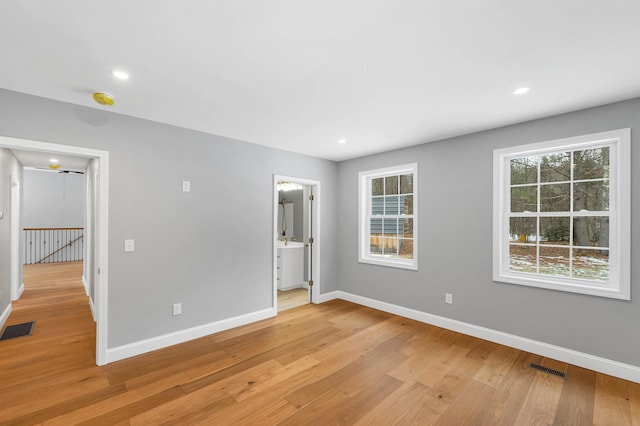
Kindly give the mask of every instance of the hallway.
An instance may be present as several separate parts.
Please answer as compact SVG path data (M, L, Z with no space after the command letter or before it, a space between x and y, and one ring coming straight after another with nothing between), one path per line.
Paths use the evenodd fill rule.
M45 406L64 389L65 394L86 392L87 387L75 387L78 382L94 383L98 378L89 376L84 369L95 365L95 327L82 283L82 262L24 265L25 290L20 299L13 303L13 309L5 326L32 321L36 322L31 336L0 341L0 393L4 402L0 407L0 423L23 414L36 411ZM79 374L69 374L70 370L83 372Z

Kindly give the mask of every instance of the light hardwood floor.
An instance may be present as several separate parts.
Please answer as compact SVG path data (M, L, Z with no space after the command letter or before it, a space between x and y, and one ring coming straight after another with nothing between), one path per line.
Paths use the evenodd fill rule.
M298 288L284 291L277 291L277 307L279 312L301 306L309 303L308 296L309 290L304 288Z
M81 264L25 267L26 289L7 324L37 320L33 336L0 342L0 425L115 425L205 424L216 425L322 425L493 424L516 425L543 424L572 425L606 424L613 425L640 424L640 385L343 301L303 306L282 312L277 317L101 367L94 365L94 326L80 280ZM532 362L569 373L568 381L527 367Z

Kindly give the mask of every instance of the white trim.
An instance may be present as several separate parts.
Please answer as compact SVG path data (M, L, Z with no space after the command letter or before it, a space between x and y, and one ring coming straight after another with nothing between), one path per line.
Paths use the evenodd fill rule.
M266 309L230 318L211 323L182 330L120 346L107 349L106 363L113 362L167 347L185 342L219 332L258 321L276 316L276 311L272 308Z
M82 281L86 296L90 296L90 294L88 284L86 280L84 273L82 276Z
M24 282L21 282L18 288L17 293L17 298L16 300L20 298L21 297L23 293L25 288L24 286Z
M324 293L319 295L317 303L324 303L331 300L338 299L340 298L339 291L331 291L333 292Z
M413 270L418 270L418 197L418 167L417 163L411 163L402 165L360 172L358 176L359 199L358 206L358 262L363 263ZM369 209L371 196L369 183L372 179L392 175L397 175L410 172L413 176L413 238L413 259L406 259L386 258L381 255L379 256L370 254L368 210Z
M273 212L272 235L272 251L273 255L272 264L272 284L273 288L272 305L277 312L277 251L278 225L277 221L278 215L278 198L277 181L285 181L297 183L314 187L314 208L311 213L315 230L314 243L314 249L312 253L312 264L313 266L312 277L314 284L311 290L311 296L313 303L317 303L320 296L321 282L320 269L321 261L320 250L322 246L321 233L321 203L322 199L321 186L321 181L304 178L273 174Z
M376 300L342 291L337 291L337 296L341 299L365 306L450 330L514 348L571 364L637 383L640 383L640 366L635 366L546 343L475 325Z
M12 311L12 305L10 302L8 305L0 316L0 328L1 330L4 326L4 325L8 319Z
M631 128L622 129L494 150L493 157L493 281L500 282L626 300L630 300L630 259L631 241L630 237L631 221L630 215L631 185L630 175L631 165ZM614 241L610 248L610 283L602 283L581 279L550 276L539 274L527 274L509 271L507 249L508 222L504 217L510 209L508 205L509 195L508 177L510 173L509 162L511 158L544 153L552 151L575 150L600 144L610 144L611 150L610 157L614 172L610 175L611 187L615 189L610 195L611 217L610 241ZM532 217L541 217L546 214L536 213Z
M10 195L11 205L10 228L10 297L12 301L18 300L21 294L19 290L20 284L20 273L22 266L22 250L20 250L20 240L21 232L20 220L21 216L20 207L21 197L20 193L21 189L21 181L11 174L10 179L11 191Z
M99 199L98 220L96 236L96 257L95 262L96 268L100 268L101 272L94 288L94 296L97 302L96 307L96 365L102 365L106 364L108 325L108 304L107 300L108 292L108 202L109 186L109 153L105 151L81 147L0 136L0 147L11 149L21 149L73 155L98 159L99 166L99 181L98 185Z
M89 296L89 305L92 316L94 322L96 322L96 315L95 306L93 301Z

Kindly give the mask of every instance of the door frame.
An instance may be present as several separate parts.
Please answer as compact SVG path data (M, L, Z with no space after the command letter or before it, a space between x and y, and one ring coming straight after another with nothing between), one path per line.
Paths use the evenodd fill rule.
M277 314L277 253L278 225L277 221L279 204L277 185L278 181L287 181L301 184L311 186L314 197L311 214L313 225L313 229L314 239L311 259L312 267L311 278L315 284L311 287L311 298L313 303L317 305L320 295L321 281L320 277L321 219L321 182L317 180L274 174L273 181L273 213L272 236L272 251L273 263L272 267L273 271L272 278L273 295L272 304L275 313Z
M108 212L109 192L108 188L109 176L109 155L108 151L23 139L0 136L0 148L15 149L38 151L45 153L75 155L87 158L94 158L98 160L98 204L97 208L98 218L96 224L94 246L94 262L99 273L94 282L94 303L96 326L96 365L105 365L107 361L108 279ZM19 241L11 240L11 253L19 249ZM19 221L12 221L11 227L18 226Z

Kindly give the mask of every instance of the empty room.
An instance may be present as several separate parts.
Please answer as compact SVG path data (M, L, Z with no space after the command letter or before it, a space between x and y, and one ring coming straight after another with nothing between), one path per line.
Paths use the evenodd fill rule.
M290 425L640 424L640 284L637 277L640 254L639 203L640 65L638 52L640 3L631 0L593 1L217 1L33 1L0 2L0 424L22 425L121 424Z

